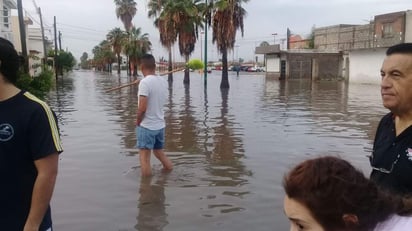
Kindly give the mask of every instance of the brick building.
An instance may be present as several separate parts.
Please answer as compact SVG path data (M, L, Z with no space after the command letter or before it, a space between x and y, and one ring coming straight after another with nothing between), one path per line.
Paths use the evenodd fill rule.
M268 47L256 47L255 54L265 54L266 60L265 60L267 72L286 79L310 79L314 80L325 79L338 79L343 78L348 81L362 83L379 83L380 79L377 77L380 67L385 56L385 52L387 47L400 43L407 42L412 42L412 10L389 13L375 16L369 23L362 25L354 25L342 24L318 28L313 29L314 49L298 49L292 44L296 43L299 48L302 44L297 42L300 39L289 36L289 50L285 51L270 48L279 48L274 46Z
M375 16L373 21L368 24L362 25L352 25L342 24L318 28L314 29L314 39L315 49L330 51L347 51L361 49L383 47L387 47L404 42L412 42L412 11L400 11L402 12L397 12L379 15ZM411 34L411 38L409 38L409 34ZM405 36L408 32L408 37Z

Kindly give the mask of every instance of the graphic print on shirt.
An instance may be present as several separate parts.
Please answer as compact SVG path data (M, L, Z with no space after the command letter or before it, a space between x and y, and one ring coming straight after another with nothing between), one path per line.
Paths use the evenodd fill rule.
M412 161L412 148L407 148L406 153L407 151L407 156L409 161Z
M10 140L14 135L14 130L12 126L10 124L4 123L5 124L0 124L0 141L5 142Z

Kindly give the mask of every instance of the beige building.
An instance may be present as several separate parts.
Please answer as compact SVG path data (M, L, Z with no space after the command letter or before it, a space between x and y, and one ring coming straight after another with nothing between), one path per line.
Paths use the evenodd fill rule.
M20 29L18 16L13 16L15 15L11 16L11 21L12 35L13 39L12 41L14 45L16 50L20 53L22 53L22 47L21 42ZM33 24L33 21L29 18L25 17L24 21L25 25L27 50L27 54L29 54L29 49L28 42L29 42L27 34L28 28L28 26Z

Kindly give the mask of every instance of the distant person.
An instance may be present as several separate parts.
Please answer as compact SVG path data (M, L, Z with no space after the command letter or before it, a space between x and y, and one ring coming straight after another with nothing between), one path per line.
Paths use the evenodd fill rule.
M62 152L56 117L48 105L29 93L14 86L17 81L20 59L12 44L6 40L0 37L0 180L1 184L0 191L0 230L9 231L52 231L51 213L49 204L53 194L58 168L58 153Z
M284 200L284 210L291 223L290 231L298 231L302 230L309 231L408 231L412 230L412 217L408 216L411 212L410 201L399 197L389 195L379 189L376 184L365 177L362 172L354 168L351 164L344 160L336 157L327 156L307 160L297 165L285 176L283 185L286 193Z
M377 129L373 147L373 151L370 159L370 163L372 168L371 179L383 188L399 194L412 194L412 43L403 43L388 48L381 70L381 94L384 107L390 110L381 120Z
M154 57L149 54L145 54L141 59L141 71L144 77L139 83L138 96L137 126L136 130L137 136L137 147L140 149L139 152L142 176L149 176L152 174L150 160L152 150L157 159L159 159L165 170L171 171L173 167L172 163L163 151L165 140L165 129L164 108L168 95L168 82L162 77L155 74L156 66Z

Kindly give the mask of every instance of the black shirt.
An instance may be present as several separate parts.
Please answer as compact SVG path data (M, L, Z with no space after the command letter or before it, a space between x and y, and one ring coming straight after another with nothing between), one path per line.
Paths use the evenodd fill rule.
M376 133L371 160L371 165L373 169L370 178L382 188L398 194L412 194L412 126L409 127L396 137L394 117L393 113L388 113L381 120ZM382 170L377 170L376 168L380 168Z
M42 158L54 153L61 153L62 149L55 115L52 111L46 104L27 92L22 91L8 100L0 101L0 182L1 186L0 191L0 230L23 230L24 225L30 209L33 186L37 176L37 172L34 161ZM50 206L43 220L40 230L44 230L51 227L51 223Z

